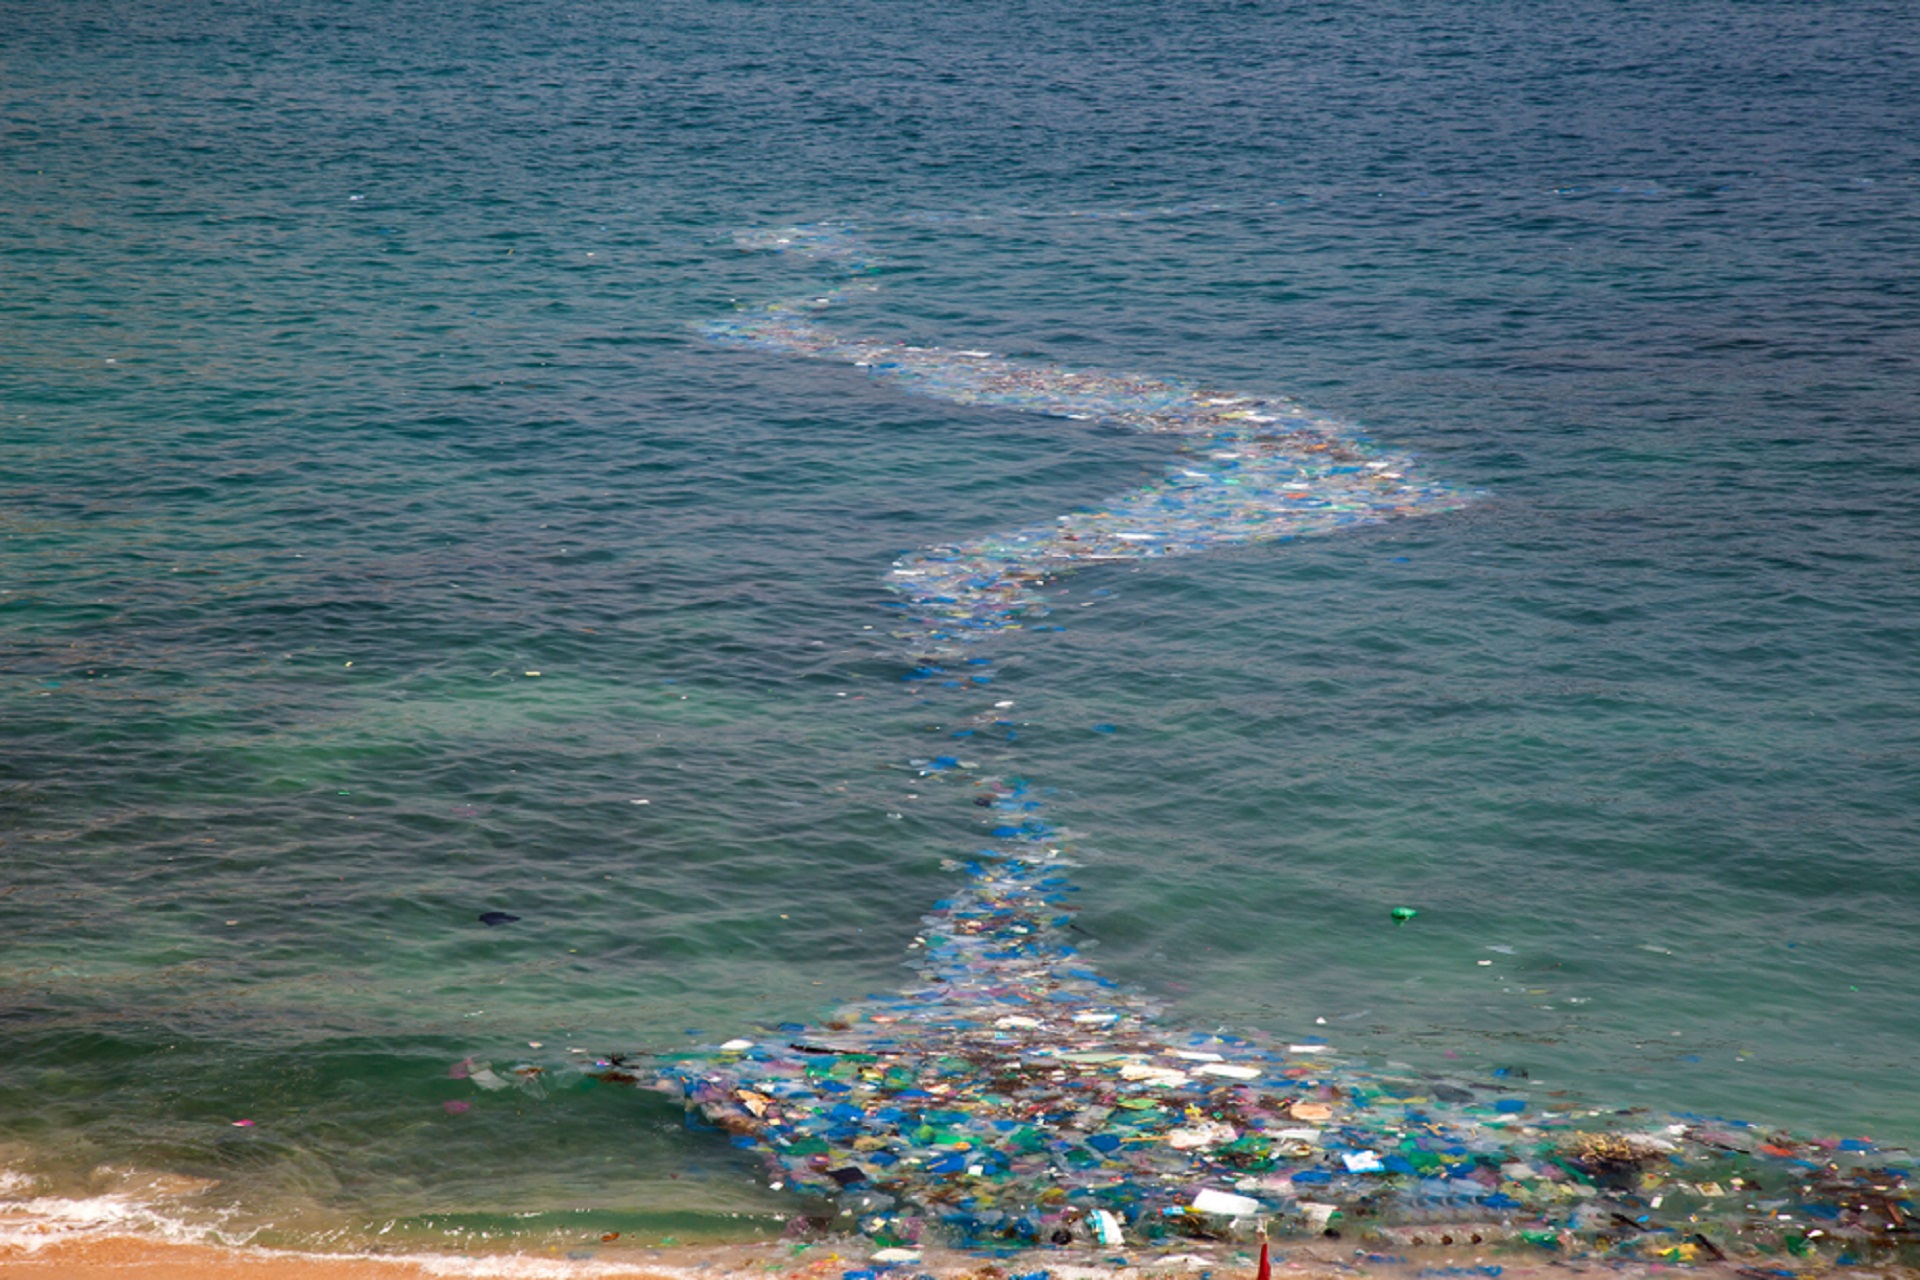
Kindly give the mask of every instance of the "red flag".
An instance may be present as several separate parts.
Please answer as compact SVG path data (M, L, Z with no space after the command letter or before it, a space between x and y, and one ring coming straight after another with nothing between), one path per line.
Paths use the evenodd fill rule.
M1258 1267L1257 1280L1271 1280L1271 1269L1269 1257L1268 1243L1264 1238L1261 1243L1260 1255Z

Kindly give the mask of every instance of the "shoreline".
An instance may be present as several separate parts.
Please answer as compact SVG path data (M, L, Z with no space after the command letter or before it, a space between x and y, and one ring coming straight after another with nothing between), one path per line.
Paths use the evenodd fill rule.
M533 1253L444 1254L440 1253L329 1254L116 1235L50 1237L42 1243L17 1235L0 1245L0 1276L25 1280L441 1280L448 1277L498 1277L516 1280L768 1280L878 1280L889 1275L907 1280L1089 1280L1120 1276L1204 1280L1254 1280L1258 1263L1247 1248L1202 1247L1189 1252L1098 1255L1077 1250L1000 1257L930 1248L916 1261L887 1265L872 1260L868 1243L849 1237L824 1241L594 1250L592 1256ZM1273 1252L1272 1275L1283 1280L1371 1277L1402 1280L1563 1280L1571 1274L1628 1278L1682 1276L1721 1280L1768 1280L1842 1273L1850 1277L1920 1280L1920 1270L1895 1264L1841 1266L1830 1261L1754 1259L1683 1264L1656 1260L1544 1255L1516 1258L1494 1249L1403 1249L1387 1255L1334 1242L1284 1242Z

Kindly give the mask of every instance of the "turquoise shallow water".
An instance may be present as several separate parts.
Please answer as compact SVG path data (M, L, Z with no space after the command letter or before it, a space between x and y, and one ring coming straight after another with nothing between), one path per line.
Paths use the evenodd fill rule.
M1066 579L1048 632L998 641L995 694L1015 700L1021 736L980 756L1048 787L1049 816L1080 834L1088 956L1195 1025L1321 1032L1348 1052L1437 1068L1525 1070L1537 1090L1918 1142L1912 1089L1919 553L1914 46L1899 6L1506 6L1475 16L1410 1L1374 11L1004 7L913 14L867 5L481 7L455 20L362 6L81 6L21 15L0 56L0 590L0 1018L3 1163L71 1191L122 1165L222 1179L203 1207L313 1243L377 1229L618 1229L731 1233L786 1212L745 1159L653 1096L586 1086L476 1098L448 1066L572 1046L678 1049L894 986L914 922L979 836L964 797L914 776L976 704L905 686L881 580L903 550L1048 519L1159 474L1166 441L906 395L853 369L708 343L700 325L805 282L794 263L735 249L736 229L833 220L884 252L883 288L822 318L856 332L1289 395L1419 455L1427 473L1485 496L1462 513Z

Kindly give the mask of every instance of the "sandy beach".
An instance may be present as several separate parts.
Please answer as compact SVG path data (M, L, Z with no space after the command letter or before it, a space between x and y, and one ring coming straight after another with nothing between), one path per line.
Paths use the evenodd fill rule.
M32 1252L10 1249L0 1253L0 1275L51 1278L137 1277L141 1280L313 1280L412 1280L432 1274L413 1263L356 1258L330 1258L160 1243L130 1238L61 1242Z
M680 1266L650 1267L638 1261L631 1263L505 1255L469 1258L450 1255L390 1256L309 1254L288 1251L167 1242L134 1236L58 1240L36 1247L0 1244L0 1275L68 1280L425 1280L429 1277L469 1276L534 1277L663 1277L683 1273Z
M683 1280L694 1275L711 1280L777 1276L803 1280L832 1280L867 1267L866 1251L856 1243L775 1244L600 1252L593 1258L544 1257L537 1254L341 1256L167 1242L124 1236L58 1240L31 1249L16 1242L0 1246L0 1276L68 1280L426 1280L444 1277L523 1277L530 1280L586 1278ZM1486 1253L1433 1249L1380 1254L1330 1243L1276 1251L1272 1274L1282 1280L1328 1277L1363 1277L1531 1280L1572 1275L1643 1277L1658 1275L1755 1280L1776 1276L1823 1274L1825 1266L1778 1271L1770 1262L1743 1268L1731 1262L1686 1266L1655 1262L1615 1262L1597 1259L1513 1258ZM1254 1278L1255 1267L1241 1254L1138 1257L1122 1268L1115 1259L1082 1258L997 1260L971 1254L930 1252L920 1261L893 1273L947 1280L1013 1280L1043 1267L1056 1280L1095 1280L1109 1276ZM1847 1267L1849 1277L1912 1277L1918 1273L1906 1268Z

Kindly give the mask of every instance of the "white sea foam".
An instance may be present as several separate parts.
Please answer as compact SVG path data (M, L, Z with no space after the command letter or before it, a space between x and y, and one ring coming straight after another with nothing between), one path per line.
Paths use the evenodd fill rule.
M218 1223L194 1223L155 1204L129 1196L115 1194L89 1197L36 1196L22 1199L0 1199L0 1251L35 1252L49 1245L79 1239L136 1236L172 1243L236 1244L245 1241L221 1230Z
M667 1276L712 1278L714 1269L651 1260L630 1262L588 1258L546 1258L508 1253L464 1256L427 1251L398 1253L311 1253L248 1246L256 1229L237 1229L223 1211L198 1206L190 1211L187 1202L214 1183L122 1170L114 1171L124 1182L141 1184L145 1194L118 1192L87 1196L45 1194L41 1180L17 1170L0 1168L0 1258L34 1255L56 1245L127 1237L165 1245L190 1245L235 1248L252 1257L349 1259L412 1266L432 1276L502 1278L506 1280L572 1280L583 1277Z

